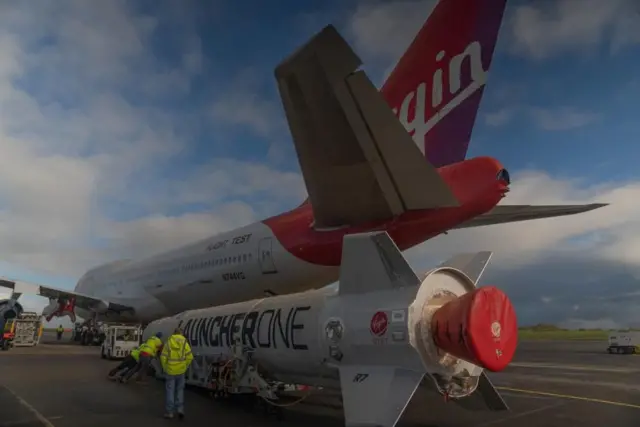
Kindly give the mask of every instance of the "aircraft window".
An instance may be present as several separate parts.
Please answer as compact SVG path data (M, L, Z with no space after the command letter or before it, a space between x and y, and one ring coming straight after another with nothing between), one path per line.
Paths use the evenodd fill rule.
M245 254L243 254L242 258L243 256L243 262L246 262L247 260L247 255Z
M248 259L251 260L252 256L252 255L250 252L248 255Z
M235 256L233 256L233 261L231 262L236 263L237 261L237 257Z

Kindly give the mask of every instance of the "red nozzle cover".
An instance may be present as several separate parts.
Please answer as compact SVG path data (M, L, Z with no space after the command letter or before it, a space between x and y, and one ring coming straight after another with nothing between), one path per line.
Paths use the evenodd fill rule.
M439 348L456 357L494 372L500 371L507 367L514 355L517 345L517 320L515 311L508 297L496 287L488 286L479 288L445 304L434 313L431 323L431 330L434 342Z

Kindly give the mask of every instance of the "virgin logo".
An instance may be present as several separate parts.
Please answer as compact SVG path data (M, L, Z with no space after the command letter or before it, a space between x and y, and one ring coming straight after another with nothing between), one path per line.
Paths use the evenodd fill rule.
M387 331L388 323L388 317L385 312L379 311L374 314L371 320L370 329L372 334L379 337L384 335Z
M482 62L482 48L479 42L475 41L467 45L463 52L452 57L449 61L447 67L438 67L434 73L429 87L426 82L419 83L414 91L409 92L405 97L399 109L393 108L394 113L419 146L424 151L423 141L426 135L431 129L451 111L472 95L486 83L488 71L484 69ZM463 64L469 64L471 80L467 86L462 89L462 70ZM436 63L442 61L446 55L445 51L440 51L435 58ZM447 72L448 89L445 95L445 68ZM426 97L430 94L430 100Z

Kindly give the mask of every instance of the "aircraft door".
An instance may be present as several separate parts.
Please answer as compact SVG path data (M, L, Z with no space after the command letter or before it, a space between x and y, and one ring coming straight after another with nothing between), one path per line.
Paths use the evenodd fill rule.
M258 254L258 259L260 267L262 274L274 274L278 272L274 263L272 251L272 237L267 237L263 238L259 241Z

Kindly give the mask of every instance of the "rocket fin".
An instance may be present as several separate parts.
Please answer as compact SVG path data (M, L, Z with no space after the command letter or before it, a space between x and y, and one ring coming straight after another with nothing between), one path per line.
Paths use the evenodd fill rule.
M498 411L509 410L508 406L498 391L493 385L485 372L483 372L480 377L480 381L476 390L476 392L482 399L487 408L493 411Z
M342 258L341 262L339 291L340 295L362 293L411 286L417 286L421 283L417 276L395 244L386 232L375 232L346 235L343 240Z
M493 254L491 251L482 251L475 253L465 253L454 256L440 265L439 268L446 267L453 268L461 271L467 275L472 280L476 286L480 278L487 266Z
M410 370L384 366L372 366L353 365L340 367L340 378L346 427L359 426L372 426L391 427L395 426L415 392L425 373Z
M479 412L490 411L509 411L510 409L498 391L491 382L484 371L480 376L479 384L474 392L469 396L457 399L451 399L448 404L452 404L458 406L462 409L469 411ZM416 391L407 407L412 413L423 414L423 408L432 404L437 405L445 404L444 398L437 388L431 375L426 375Z

